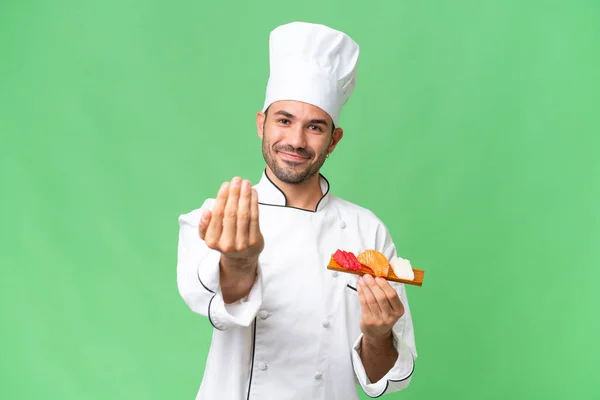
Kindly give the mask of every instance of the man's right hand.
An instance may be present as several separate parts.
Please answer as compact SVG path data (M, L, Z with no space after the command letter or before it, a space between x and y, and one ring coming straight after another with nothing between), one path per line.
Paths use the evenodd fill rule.
M199 235L208 247L221 253L221 283L224 300L228 302L235 302L248 294L255 280L258 258L264 247L264 240L259 226L258 203L258 196L249 181L236 177L230 182L224 182L218 193L212 211L205 211L201 218L199 226Z

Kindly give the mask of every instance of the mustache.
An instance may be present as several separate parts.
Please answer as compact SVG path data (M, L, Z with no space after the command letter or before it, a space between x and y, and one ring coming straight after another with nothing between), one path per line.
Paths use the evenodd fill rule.
M276 146L275 145L274 150L280 152L284 152L298 155L299 156L307 158L312 158L314 154L311 152L303 148L296 148L290 145L282 145L280 146Z

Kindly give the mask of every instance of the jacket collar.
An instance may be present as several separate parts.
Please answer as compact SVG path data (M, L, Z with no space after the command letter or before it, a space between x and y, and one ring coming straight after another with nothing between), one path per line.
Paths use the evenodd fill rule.
M330 196L329 194L330 186L328 180L323 175L319 174L320 180L321 192L324 194L318 203L315 210L307 210L289 206L285 195L281 189L268 177L265 169L259 182L255 186L259 199L259 204L263 205L293 208L309 212L318 212L325 208L329 201Z

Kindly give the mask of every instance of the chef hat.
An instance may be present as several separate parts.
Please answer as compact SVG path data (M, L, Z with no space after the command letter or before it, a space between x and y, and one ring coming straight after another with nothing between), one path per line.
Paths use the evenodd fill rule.
M274 102L282 100L293 100L312 104L327 112L337 127L342 108L355 88L356 80L356 68L359 56L359 46L347 35L323 25L300 22L294 22L275 28L270 35L270 73L263 112Z

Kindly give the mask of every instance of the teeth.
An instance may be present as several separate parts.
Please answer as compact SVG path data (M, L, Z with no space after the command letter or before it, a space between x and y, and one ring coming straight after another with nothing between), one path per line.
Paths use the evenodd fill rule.
M395 274L399 278L407 280L414 280L414 273L411 265L409 260L398 257L394 257L390 260L390 264Z

